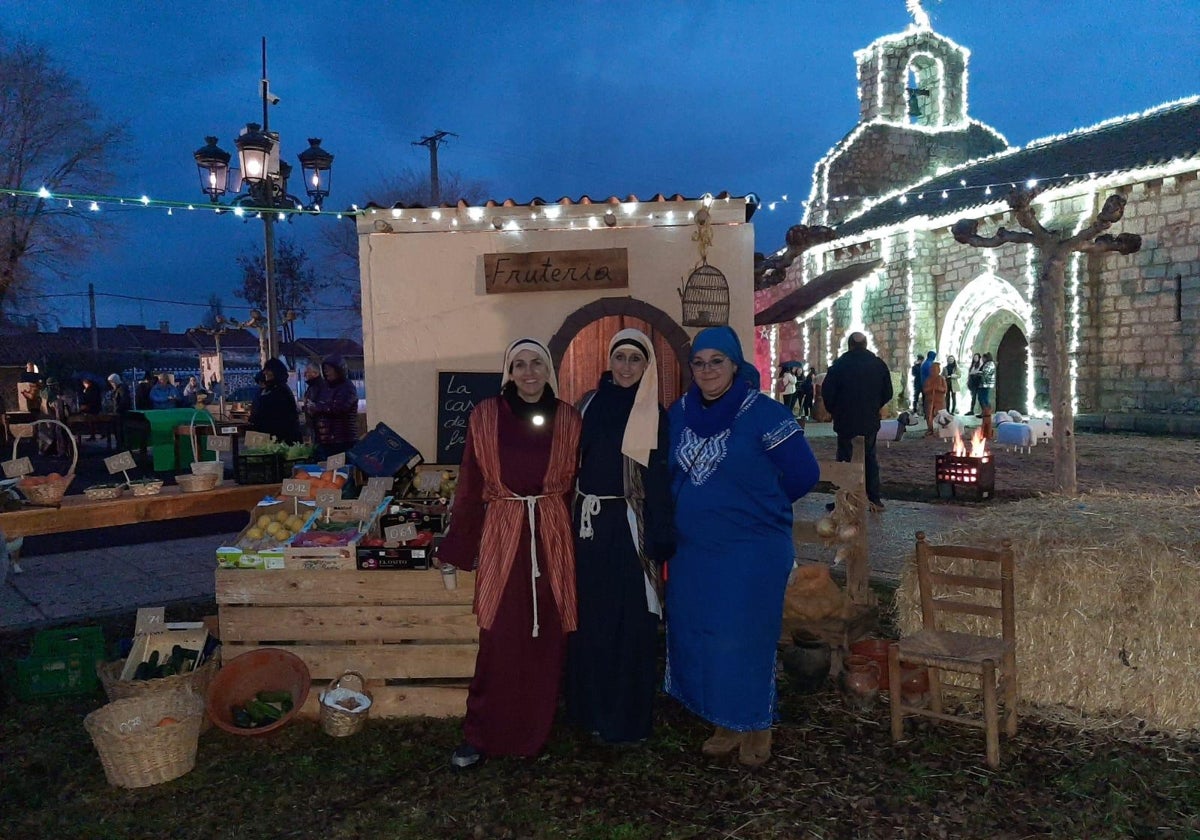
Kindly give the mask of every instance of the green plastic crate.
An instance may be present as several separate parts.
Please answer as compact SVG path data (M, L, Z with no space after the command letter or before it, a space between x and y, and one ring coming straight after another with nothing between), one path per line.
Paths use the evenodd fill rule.
M22 701L61 696L88 694L94 692L99 685L96 673L96 663L104 660L104 640L101 628L91 626L40 631L35 636L30 657L15 662L15 686L17 697Z

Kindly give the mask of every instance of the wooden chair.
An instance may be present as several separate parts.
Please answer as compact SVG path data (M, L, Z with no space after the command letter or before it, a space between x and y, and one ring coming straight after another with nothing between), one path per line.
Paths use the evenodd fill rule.
M973 547L927 544L924 532L916 533L916 551L923 629L890 645L888 661L890 685L892 741L902 740L904 715L919 715L973 726L985 729L987 764L994 768L999 766L999 725L998 692L1003 695L1006 734L1012 738L1017 732L1017 678L1015 648L1014 563L1010 540L1003 540L999 551ZM983 698L983 718L943 712L940 670L979 675ZM927 667L930 687L929 707L902 702L900 662ZM977 616L980 624L999 625L999 635L984 635L942 629L941 614ZM965 573L942 559L971 561L976 573ZM999 574L983 574L991 563Z

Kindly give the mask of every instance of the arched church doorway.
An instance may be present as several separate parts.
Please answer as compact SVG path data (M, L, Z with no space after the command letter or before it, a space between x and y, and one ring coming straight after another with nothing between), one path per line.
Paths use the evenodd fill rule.
M607 369L607 350L610 339L618 331L628 328L639 329L652 339L658 364L659 399L662 406L668 406L678 398L690 382L690 370L680 361L690 356L690 339L686 332L665 313L644 302L629 298L608 298L589 304L569 316L548 344L556 366L561 400L574 404L586 393L595 388L600 375Z
M999 343L995 358L996 370L996 383L993 404L997 410L1017 410L1028 413L1027 389L1028 342L1024 334L1016 325L1012 325L1004 332Z

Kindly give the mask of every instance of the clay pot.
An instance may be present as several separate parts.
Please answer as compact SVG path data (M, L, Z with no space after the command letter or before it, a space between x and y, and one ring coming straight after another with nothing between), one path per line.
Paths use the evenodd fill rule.
M867 657L876 663L878 667L878 689L884 692L889 691L890 685L888 666L888 650L891 640L873 638L869 638L850 643L850 654Z
M867 657L860 655L851 655L846 657L844 664L843 684L846 694L853 704L861 710L868 710L874 706L880 689L878 663Z
M832 654L830 645L821 639L800 633L793 634L794 645L784 649L781 655L782 666L790 678L790 683L799 693L806 694L816 693L824 687L830 671Z
M923 707L929 704L930 698L930 692L928 674L927 670L923 668L915 668L902 670L901 689L903 703L908 706Z

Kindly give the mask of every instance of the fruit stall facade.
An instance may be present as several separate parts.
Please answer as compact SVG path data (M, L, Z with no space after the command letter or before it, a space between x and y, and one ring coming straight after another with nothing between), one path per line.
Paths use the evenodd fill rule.
M656 345L665 402L676 397L689 380L687 364L691 338L702 326L725 322L737 330L748 356L754 351L752 202L722 194L718 198L590 201L470 206L431 208L371 208L358 219L368 425L384 422L414 444L428 463L456 463L470 406L499 383L499 361L511 340L530 336L548 344L558 370L561 396L571 402L592 387L606 364L607 340L619 327L634 326L647 331Z

